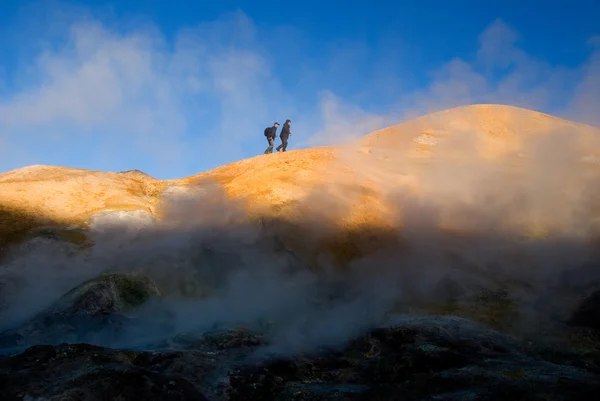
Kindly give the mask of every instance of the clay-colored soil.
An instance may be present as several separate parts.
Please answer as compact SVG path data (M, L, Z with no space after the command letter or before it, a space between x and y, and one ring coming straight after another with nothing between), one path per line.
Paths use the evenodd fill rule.
M257 156L192 176L175 180L159 181L137 170L115 173L49 166L31 166L0 174L0 245L31 228L48 224L85 224L89 217L102 210L139 209L159 214L159 195L168 185L199 186L217 183L230 198L242 200L251 214L283 216L288 219L307 219L322 215L350 229L371 226L389 227L392 216L398 221L402 219L391 205L390 196L399 193L427 194L430 190L432 165L459 165L464 162L477 169L492 166L513 170L523 180L529 177L520 170L522 162L538 155L545 138L557 138L558 148L550 150L560 156L563 149L574 160L572 165L588 178L595 177L600 157L600 130L529 110L499 105L474 105L439 112L374 132L360 139L355 145L343 147L323 147Z
M88 218L99 211L108 210L125 210L140 209L154 213L158 196L166 185L158 180L135 178L120 174L63 167L45 166L35 165L0 174L0 245L35 227L49 225L85 225Z

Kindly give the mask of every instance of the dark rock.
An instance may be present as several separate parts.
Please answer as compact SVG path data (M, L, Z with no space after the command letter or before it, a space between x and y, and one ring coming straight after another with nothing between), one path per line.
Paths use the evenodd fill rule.
M316 349L311 352L293 355L281 354L266 336L245 329L217 330L199 335L180 335L162 344L163 350L147 351L110 349L86 344L45 346L34 346L17 355L0 360L0 386L6 400L41 397L64 400L141 399L231 400L489 400L559 400L592 399L600 389L600 376L589 368L574 354L555 355L551 360L545 360L544 355L531 352L517 340L469 320L450 316L416 317L406 316L395 319L387 325L369 331L337 347ZM167 347L183 348L179 351L163 349Z
M228 396L230 400L253 399L320 399L401 400L444 399L498 399L495 395L527 400L539 399L538 392L546 392L548 399L582 399L600 388L600 379L597 375L569 366L559 365L525 354L523 347L515 340L464 319L449 317L402 318L390 326L376 329L358 338L340 350L323 350L311 355L303 355L290 359L274 358L257 365L240 368L231 375Z
M89 345L33 346L23 353L0 363L0 388L2 388L2 399L8 401L12 400L33 399L37 397L65 400L110 400L114 399L131 400L192 400L203 401L208 400L190 382L180 376L154 372L135 365L133 361L137 354L120 351L109 350Z
M59 342L106 342L110 339L118 338L118 333L139 325L137 321L124 315L140 306L152 297L160 295L159 289L146 277L138 275L112 274L87 281L67 293L52 306L36 316L29 322L22 327L0 334L0 348L23 346L37 344L55 344ZM148 329L157 329L147 324Z
M586 327L597 330L600 330L600 291L595 291L583 300L576 309L569 320L568 323L573 326Z
M63 296L53 308L59 311L69 310L74 313L96 314L101 313L125 313L141 305L153 296L160 296L160 292L154 283L147 276L128 274L110 274L93 279L81 284Z

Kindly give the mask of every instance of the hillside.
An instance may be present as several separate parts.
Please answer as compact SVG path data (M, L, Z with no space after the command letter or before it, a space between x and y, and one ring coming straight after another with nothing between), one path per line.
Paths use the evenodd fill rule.
M0 174L0 248L5 244L20 240L29 233L37 228L49 226L56 227L86 227L91 217L105 210L141 210L154 214L158 196L165 185L157 181L113 173L72 168L35 165Z
M396 199L412 194L436 208L440 225L463 229L468 228L456 209L459 205L473 207L486 201L486 208L503 209L502 224L513 229L541 232L573 229L572 210L582 196L596 196L589 193L589 182L597 178L596 160L600 155L600 130L529 110L499 105L475 105L451 109L428 115L366 135L353 146L312 148L267 156L261 155L178 180L160 181L138 171L115 173L46 166L32 166L0 174L0 212L3 216L0 226L0 244L35 227L50 224L86 225L91 217L104 210L139 210L160 216L160 194L167 187L197 188L207 186L224 190L228 198L241 201L252 216L273 216L290 220L301 220L309 217L326 219L340 226L352 229L376 226L387 230L401 225L406 207ZM520 206L518 216L510 203L526 195L530 199ZM522 212L535 210L535 218ZM539 201L544 192L544 202Z
M530 156L536 144L546 138L566 136L569 142L586 152L581 157L599 157L600 141L597 136L599 129L545 114L512 106L487 104L482 104L449 109L417 118L401 124L376 131L365 136L359 142L365 151L382 150L393 152L403 148L408 156L427 158L446 156L471 158L475 156L484 160L496 160L504 158ZM451 149L444 144L460 138L456 137L463 137L459 147L455 141ZM452 155L440 154L452 150Z

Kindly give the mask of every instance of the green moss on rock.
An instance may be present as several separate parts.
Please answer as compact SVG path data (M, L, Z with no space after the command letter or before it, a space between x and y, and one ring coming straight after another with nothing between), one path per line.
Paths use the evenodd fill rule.
M59 304L91 313L101 312L116 313L124 313L132 310L140 306L153 296L160 296L161 294L158 288L148 277L138 274L108 274L86 281L63 296L59 302Z
M141 306L145 302L152 296L160 296L161 294L158 288L147 276L131 274L127 275L123 274L109 274L101 277L100 280L113 285L117 294L119 295L126 308L133 308Z

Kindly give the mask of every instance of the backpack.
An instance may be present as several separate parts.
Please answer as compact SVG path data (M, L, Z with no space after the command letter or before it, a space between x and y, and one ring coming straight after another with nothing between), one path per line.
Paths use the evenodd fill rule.
M267 137L270 135L271 127L266 127L268 128L265 128L264 132L264 136Z

